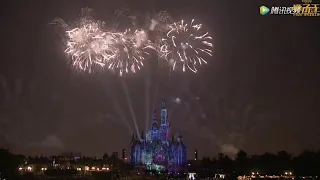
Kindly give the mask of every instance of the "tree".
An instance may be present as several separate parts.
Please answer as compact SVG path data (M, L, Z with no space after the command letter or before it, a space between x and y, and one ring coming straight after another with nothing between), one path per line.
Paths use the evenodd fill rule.
M104 161L106 162L109 158L108 154L106 153L104 153L103 158Z
M279 167L278 165L280 171L285 171L289 169L292 169L292 166L290 162L292 157L292 156L285 151L281 151L277 153L278 159L278 163Z
M0 173L3 179L16 179L17 174L16 171L18 167L19 163L20 159L19 161L18 156L14 156L14 155L10 153L8 149L0 149Z
M311 176L312 175L319 175L319 164L320 166L319 159L320 161L319 156L317 153L310 151L305 151L302 153L293 160L294 162L294 167L296 174L303 175Z
M218 154L219 168L223 174L224 173L231 174L233 172L234 168L233 160L229 157L228 156L223 154L224 153L220 153Z
M242 150L240 150L237 154L235 161L236 161L235 164L236 169L235 167L236 171L237 169L237 174L240 175L248 174L249 173L248 166L248 156L246 152Z

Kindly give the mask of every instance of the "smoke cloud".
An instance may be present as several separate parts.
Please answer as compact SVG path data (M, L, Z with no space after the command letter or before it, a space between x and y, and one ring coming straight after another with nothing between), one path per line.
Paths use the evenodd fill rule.
M224 154L229 156L230 157L235 157L236 155L239 151L238 147L237 149L233 144L224 144L220 146L220 152Z

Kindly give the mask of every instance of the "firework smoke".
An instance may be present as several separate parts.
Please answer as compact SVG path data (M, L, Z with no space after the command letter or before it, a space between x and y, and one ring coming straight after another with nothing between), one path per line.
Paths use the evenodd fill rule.
M158 23L156 20L152 19L151 22L150 27L149 25L149 30L151 31L155 31L154 30Z

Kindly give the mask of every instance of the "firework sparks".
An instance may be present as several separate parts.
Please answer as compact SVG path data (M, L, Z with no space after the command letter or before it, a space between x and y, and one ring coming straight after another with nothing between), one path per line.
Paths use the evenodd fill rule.
M94 67L105 67L105 61L113 57L113 53L109 47L112 46L112 36L110 36L108 32L105 32L102 28L105 22L99 21L95 21L90 15L92 9L84 8L82 12L80 20L75 23L75 26L72 27L65 22L61 19L56 19L52 24L57 24L61 26L65 31L66 39L65 46L66 44L65 53L71 58L71 63L75 69L77 69L91 73Z
M73 66L77 69L90 72L96 67L106 68L113 71L118 71L121 76L124 73L134 73L141 69L145 56L149 54L148 49L155 49L149 40L146 31L133 29L135 30L128 29L123 32L114 31L107 31L102 28L105 22L95 20L88 15L92 11L86 8L82 10L82 15L80 21L77 22L75 28L70 28L70 26L61 19L56 20L55 24L60 24L66 31L66 47L65 52L70 58Z
M195 24L193 19L188 25L184 21L173 23L171 17L166 11L162 11L157 14L151 19L148 30L129 29L119 32L115 30L111 32L103 29L104 22L95 20L89 16L91 9L83 9L83 13L81 19L77 22L75 27L71 27L62 20L57 21L65 30L66 36L66 47L65 52L70 58L73 66L77 69L90 72L97 67L105 68L117 72L121 75L124 73L134 73L141 69L147 55L149 55L149 48L157 51L160 59L164 59L166 63L169 63L173 70L182 68L183 71L189 70L196 72L196 66L206 63L205 56L212 56L212 48L213 46L211 42L212 38L206 33L202 33L202 24ZM149 40L149 36L154 37L148 33L155 34L156 45ZM123 16L124 11L118 11L117 16L119 21L119 17ZM131 18L136 16L129 16L132 21L136 21Z
M67 47L65 51L67 54L71 56L73 66L74 66L82 70L91 72L93 66L97 65L103 67L105 64L105 60L113 57L109 54L108 47L112 44L111 38L108 34L101 30L99 22L90 21L86 20L82 22L80 27L67 31L67 35L69 40L67 42Z
M71 58L71 63L75 69L79 69L83 71L87 71L91 73L94 67L102 67L105 65L104 61L112 57L107 53L109 53L108 48L112 42L109 37L107 33L102 30L102 26L104 23L100 21L95 21L90 15L92 9L84 8L82 11L81 17L79 21L75 23L75 27L72 27L66 23L61 19L54 20L54 24L58 24L65 29L66 39L66 46L65 53Z
M182 20L182 21L174 23L168 26L169 30L166 35L166 38L160 38L159 43L158 51L160 59L164 59L169 63L173 70L174 70L182 66L182 70L185 71L188 69L196 73L197 71L196 65L207 64L207 62L205 59L206 56L212 56L212 49L213 45L210 41L213 39L208 35L208 32L200 34L202 28L202 24L195 24L194 20L192 20L189 25Z
M149 55L148 49L154 49L147 37L146 31L138 30L133 31L133 30L128 29L123 33L112 33L113 42L113 46L112 50L114 53L113 58L109 58L106 62L108 68L115 71L119 71L120 77L124 73L134 73L141 69L144 60L146 55Z

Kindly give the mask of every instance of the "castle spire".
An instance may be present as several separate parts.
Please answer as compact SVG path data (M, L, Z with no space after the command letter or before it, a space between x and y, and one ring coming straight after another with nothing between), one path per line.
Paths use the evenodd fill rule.
M182 139L182 129L180 128L179 134L179 138Z
M169 138L169 126L168 115L166 102L164 99L161 104L161 111L160 115L161 113L160 134L160 139L163 140L169 140L170 136Z
M132 137L130 144L134 144L136 142L135 135L133 132Z
M161 109L166 109L167 107L166 101L164 99L161 104Z
M154 131L158 130L158 124L156 116L156 111L155 109L153 115L153 119L152 130Z
M154 108L153 115L153 121L157 121L156 110Z
M140 137L141 135L141 139L144 139L145 138L144 135L145 137L144 132L142 129L141 133Z
M178 138L178 142L181 143L183 142L182 131L182 129L180 129Z

